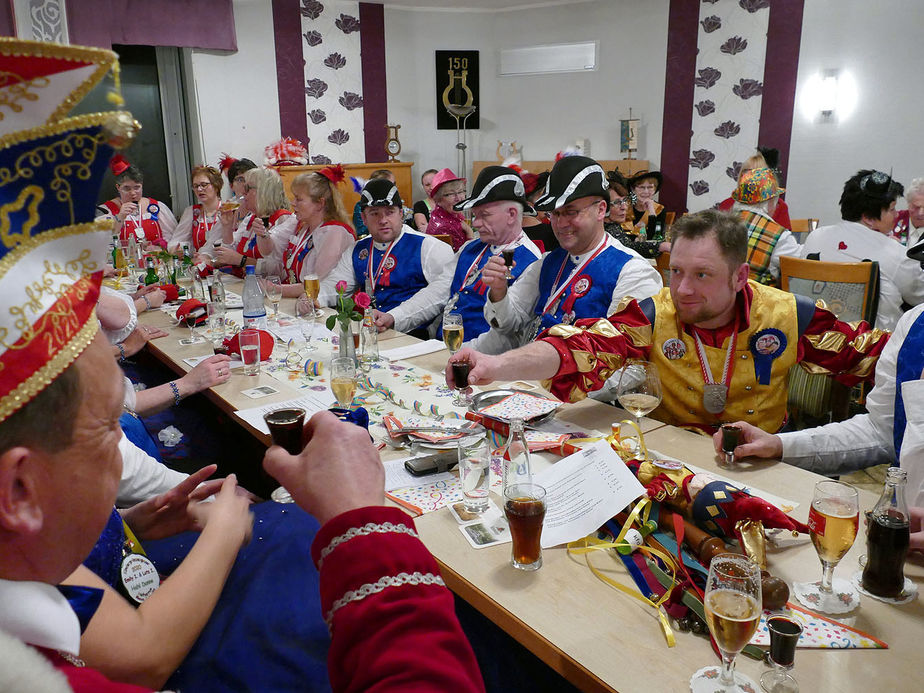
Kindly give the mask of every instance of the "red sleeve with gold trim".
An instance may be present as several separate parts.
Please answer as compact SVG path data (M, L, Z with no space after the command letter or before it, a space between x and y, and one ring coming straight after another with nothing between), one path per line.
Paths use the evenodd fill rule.
M798 360L808 372L830 375L843 384L850 387L864 381L873 384L876 363L891 334L877 328L871 328L867 322L848 323L837 320L833 313L817 306L813 317L798 343Z
M543 382L543 386L564 402L574 402L584 398L588 392L599 389L612 374L621 368L626 359L636 358L647 359L652 341L652 328L651 324L634 299L619 306L616 312L608 318L592 318L579 320L573 325L560 324L549 329L543 339L558 351L561 361L560 369L551 380Z
M312 544L312 556L319 569L322 613L331 630L332 640L328 660L330 681L334 692L439 691L484 692L484 686L476 659L455 615L453 597L442 581L434 558L419 540L412 520L403 512L395 508L367 507L341 514L323 525Z

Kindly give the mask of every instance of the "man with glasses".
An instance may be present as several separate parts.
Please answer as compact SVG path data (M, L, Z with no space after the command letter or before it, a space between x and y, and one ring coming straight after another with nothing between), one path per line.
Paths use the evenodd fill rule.
M808 236L802 250L802 257L829 262L852 262L875 261L879 263L880 277L879 300L876 327L892 331L906 308L924 302L924 275L920 263L906 257L906 248L897 241L888 237L894 226L896 201L903 193L903 186L884 173L872 170L861 170L845 183L840 200L842 222L818 228Z
M537 209L551 212L551 224L560 246L529 267L512 286L505 278L503 262L498 258L490 259L482 273L482 279L489 287L484 316L494 329L508 336L514 345L532 341L539 332L559 324L569 325L581 318L603 317L612 313L624 297L643 298L657 293L662 287L660 276L649 262L608 235L604 229L609 197L607 180L604 171L596 161L582 156L569 156L558 161L551 171L545 193L536 203Z
M361 194L362 215L370 235L360 239L344 252L337 265L322 282L318 299L322 305L335 306L337 298L336 287L341 281L345 282L347 295L358 289L366 292L375 302L377 326L381 332L391 326L384 314L394 309L413 297L439 276L452 261L452 250L448 245L431 236L415 231L403 224L403 203L396 185L387 179L382 178L368 181ZM422 325L417 323L407 326L409 333Z

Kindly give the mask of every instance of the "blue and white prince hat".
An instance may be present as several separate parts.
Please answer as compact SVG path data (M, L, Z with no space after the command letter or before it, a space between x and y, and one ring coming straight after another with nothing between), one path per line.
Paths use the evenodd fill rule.
M43 390L78 357L96 334L98 324L94 313L111 231L111 221L94 222L94 209L103 174L115 148L127 145L139 127L127 112L120 111L65 117L90 89L112 71L116 90L109 99L119 106L117 56L112 51L0 38L0 423Z

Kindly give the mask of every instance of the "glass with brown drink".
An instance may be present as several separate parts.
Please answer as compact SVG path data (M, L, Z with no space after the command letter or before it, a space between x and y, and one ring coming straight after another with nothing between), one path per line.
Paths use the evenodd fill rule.
M263 418L269 430L274 445L278 445L286 450L289 454L298 455L303 449L303 432L306 410L299 408L289 407L278 409L265 413ZM295 501L284 487L280 486L272 492L271 497L276 503L291 503Z
M469 390L469 375L472 364L468 361L458 361L452 363L451 366L455 388L454 393L453 404L460 406L467 406L468 402L465 391Z
M512 270L514 259L515 248L505 248L501 251L506 269L505 274L505 279L509 280L513 279Z
M508 486L504 492L504 510L510 530L512 542L512 551L511 564L516 568L528 571L538 570L542 566L541 543L542 527L546 511L546 491L543 487L533 483L521 483Z

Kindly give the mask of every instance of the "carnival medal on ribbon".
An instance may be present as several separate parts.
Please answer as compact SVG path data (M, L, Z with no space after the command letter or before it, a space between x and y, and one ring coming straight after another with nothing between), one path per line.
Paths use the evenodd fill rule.
M593 282L590 277L586 275L581 275L575 278L570 294L561 306L561 309L568 320L563 319L565 324L569 324L573 321L575 314L573 308L576 301L580 298L588 294Z
M151 220L158 221L160 208L156 203L152 203L148 205L147 210L150 216Z
M385 260L383 269L379 278L377 281L377 285L385 286L386 287L390 286L390 275L396 265L396 262L393 256L389 255Z
M759 384L768 385L770 381L773 360L779 357L784 352L787 345L787 339L781 330L774 328L768 328L758 332L752 336L749 342L749 349L754 357L755 376Z

